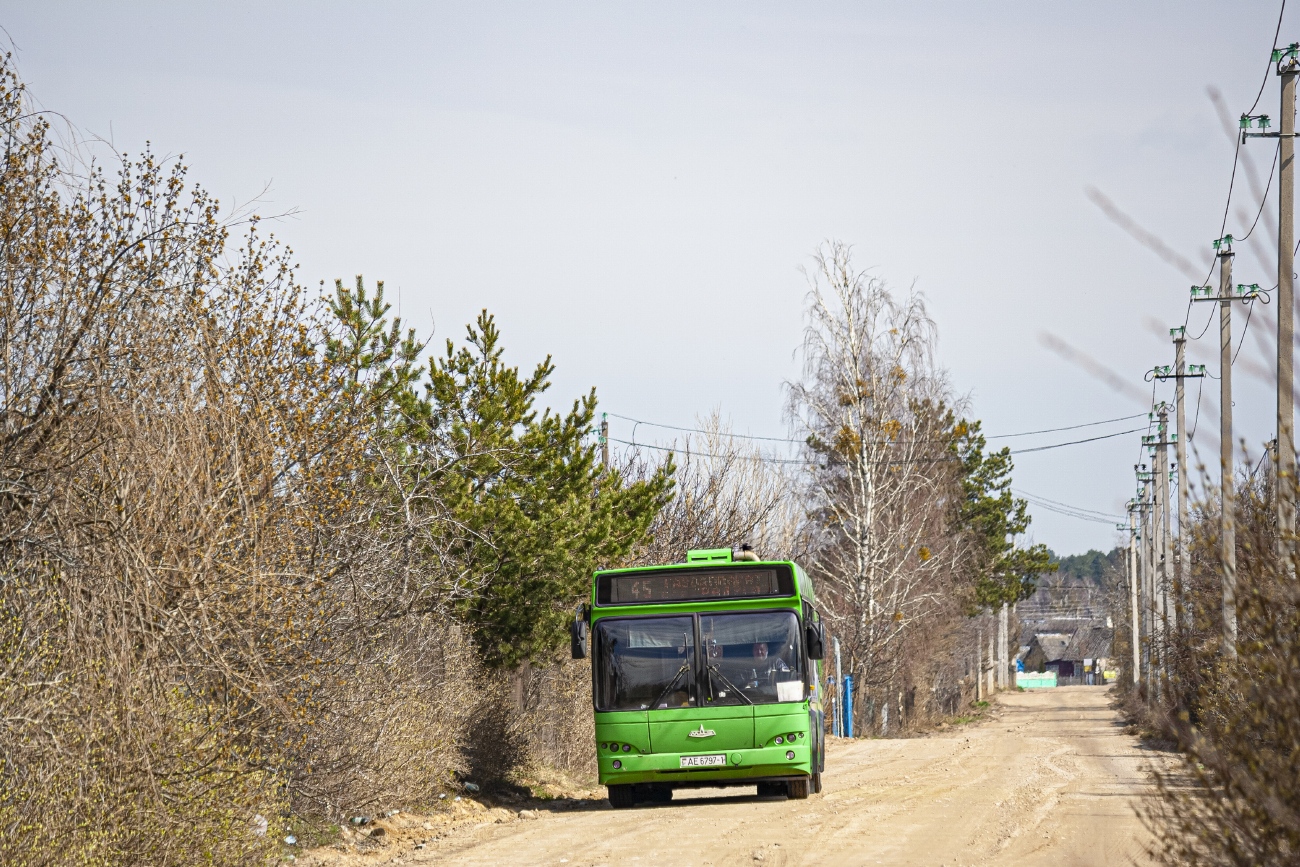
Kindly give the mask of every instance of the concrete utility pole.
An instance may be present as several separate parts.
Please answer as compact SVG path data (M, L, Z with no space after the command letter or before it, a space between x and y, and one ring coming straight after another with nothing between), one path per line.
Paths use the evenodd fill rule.
M607 413L602 413L602 418L599 438L602 451L602 464L605 471L609 471L610 463L609 430L607 417Z
M1147 578L1146 553L1148 545L1148 534L1146 497L1146 484L1140 484L1133 505L1137 529L1135 561L1134 565L1137 603L1135 634L1135 643L1138 649L1139 659L1137 666L1140 672L1140 678L1143 683L1149 684L1149 616L1150 597L1147 591ZM1136 479L1141 483L1143 478L1143 466L1139 464L1134 466Z
M1220 448L1221 482L1220 557L1223 603L1223 651L1229 659L1236 657L1236 625L1235 602L1236 574L1235 539L1235 470L1233 437L1231 296L1233 254L1230 248L1219 253L1220 271L1220 398L1221 413Z
M1182 612L1190 582L1190 566L1187 546L1189 482L1186 466L1186 457L1185 379L1187 375L1185 360L1186 339L1184 326L1170 330L1175 347L1176 416L1175 457L1178 479L1178 497L1177 508L1178 524L1175 590L1176 609Z
M1177 546L1174 558L1176 569L1173 585L1173 604L1171 610L1175 623L1184 606L1186 592L1190 584L1190 565L1186 537L1188 522L1189 477L1186 471L1186 445L1185 380L1189 378L1202 378L1205 374L1205 365L1186 365L1185 327L1181 326L1169 329L1175 348L1175 364L1172 370L1166 366L1158 366L1154 371L1156 380L1176 379L1176 430L1174 438L1178 476L1178 500L1177 505L1178 525ZM1171 524L1167 532L1172 532Z
M990 662L990 666L988 672L988 694L991 695L995 692L996 687L995 676L996 676L994 663L995 655L995 631L990 622L990 627L988 639L988 653Z
M1139 618L1140 596L1138 586L1137 551L1137 511L1134 503L1130 503L1128 528L1130 537L1128 548L1128 574L1130 594L1132 656L1132 679L1135 686L1140 685L1140 633Z
M1003 602L999 611L998 630L998 668L997 681L1000 689L1008 688L1009 662L1008 609L1007 603Z
M1293 43L1283 49L1274 48L1271 57L1281 81L1279 131L1266 132L1270 122L1267 115L1242 115L1240 119L1241 141L1254 137L1277 138L1279 147L1278 297L1277 372L1276 395L1277 455L1275 465L1275 510L1278 535L1278 554L1285 570L1294 573L1296 462L1294 442L1294 260L1295 250L1294 199L1296 80L1300 70L1300 43ZM1257 121L1262 132L1248 132Z
M1193 301L1216 301L1219 305L1220 343L1220 495L1221 506L1219 554L1222 590L1223 653L1227 659L1235 659L1237 630L1236 611L1235 468L1233 422L1231 305L1234 300L1253 301L1259 295L1257 286L1238 286L1235 294L1232 279L1233 252L1231 235L1214 242L1220 267L1218 296L1209 296L1209 287L1192 287Z
M1155 616L1154 577L1154 525L1151 474L1139 464L1138 476L1142 484L1140 507L1140 553L1142 600L1142 623L1144 659L1144 680L1147 685L1148 698L1153 697L1154 672L1157 664L1156 649L1154 638Z
M1173 565L1171 513L1169 493L1170 489L1167 424L1168 406L1162 402L1157 411L1159 437L1156 446L1159 477L1157 482L1161 513L1160 519L1161 537L1160 543L1161 571L1161 590L1164 621L1162 625L1162 638L1167 642L1172 630L1177 630L1177 613L1172 603L1171 592L1172 586L1171 573Z
M1297 65L1295 45L1285 55L1279 57L1278 72L1281 78L1279 177L1277 390L1277 427L1278 455L1276 492L1277 502L1277 524L1285 567L1290 571L1295 527L1295 503L1296 459L1293 436L1294 414L1294 291L1293 276L1295 239L1294 234L1294 178L1296 89Z

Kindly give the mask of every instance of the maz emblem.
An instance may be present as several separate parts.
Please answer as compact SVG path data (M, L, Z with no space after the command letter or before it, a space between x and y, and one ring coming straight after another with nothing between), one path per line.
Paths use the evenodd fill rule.
M712 737L716 734L714 730L706 730L701 723L700 729L689 732L687 736L694 738L705 738Z

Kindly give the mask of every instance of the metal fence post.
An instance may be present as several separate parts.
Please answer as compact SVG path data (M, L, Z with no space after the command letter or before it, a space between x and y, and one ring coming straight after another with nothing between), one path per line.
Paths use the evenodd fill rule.
M843 681L840 644L838 637L832 638L835 662L835 691L836 703L835 708L837 712L835 726L837 736L844 736L843 713L844 701L840 691Z
M843 711L844 717L843 722L845 737L849 738L853 738L853 712L852 677L850 675L843 678Z

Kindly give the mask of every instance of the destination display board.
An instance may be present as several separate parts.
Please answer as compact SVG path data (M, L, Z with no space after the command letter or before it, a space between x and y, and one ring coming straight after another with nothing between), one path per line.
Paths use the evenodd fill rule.
M597 605L620 605L727 599L792 596L794 592L792 576L787 568L731 568L688 569L601 575L597 582Z

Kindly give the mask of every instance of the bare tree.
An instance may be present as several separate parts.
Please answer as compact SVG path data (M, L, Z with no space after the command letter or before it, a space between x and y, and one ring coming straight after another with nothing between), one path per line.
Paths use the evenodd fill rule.
M800 551L803 511L796 484L798 459L785 458L765 452L748 439L736 437L717 411L698 421L701 433L692 433L673 445L675 495L659 514L652 529L652 545L637 556L640 562L656 563L681 561L689 549L750 545L764 558L797 557ZM632 475L644 475L648 470L643 453L634 450L626 459Z
M862 684L883 690L896 679L902 665L904 636L949 604L960 539L948 527L955 489L955 457L950 449L954 422L951 393L944 373L934 362L936 331L920 295L912 291L900 300L881 279L854 268L849 246L836 242L821 247L810 270L802 381L789 385L789 413L796 428L806 438L809 463L802 479L811 522L810 563L829 603L825 613L846 646L849 668Z

